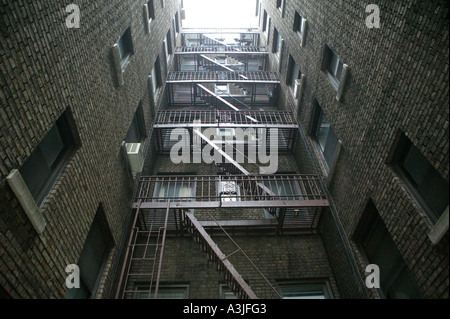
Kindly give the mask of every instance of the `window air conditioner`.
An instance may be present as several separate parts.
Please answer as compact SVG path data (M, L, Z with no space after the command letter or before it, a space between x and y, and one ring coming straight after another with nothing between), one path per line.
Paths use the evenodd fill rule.
M185 9L181 9L181 18L183 21L186 17Z
M127 153L132 173L138 173L142 172L143 165L144 161L143 150L143 145L140 143L126 143L126 145Z
M236 182L232 181L221 181L218 186L219 194L220 197L222 201L239 201L240 199L240 189Z

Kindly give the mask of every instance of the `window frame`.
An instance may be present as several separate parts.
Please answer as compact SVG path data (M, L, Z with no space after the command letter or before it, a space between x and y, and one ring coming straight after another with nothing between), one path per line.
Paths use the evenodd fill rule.
M56 121L55 123L40 142L32 153L22 165L19 169L19 171L28 188L34 188L29 184L35 177L29 175L25 170L33 171L34 164L37 159L45 161L42 149L42 143L48 138L51 131L56 128L58 135L63 143L63 147L59 152L49 168L46 162L49 173L43 182L42 180L41 183L40 189L37 193L32 194L37 206L42 205L64 169L72 158L81 145L81 141L73 117L71 109L67 109Z
M228 286L227 284L219 284L219 299L229 300L238 299ZM234 296L231 298L226 298L226 295L231 293Z
M161 181L155 182L153 193L153 202L166 202L170 199L171 202L181 202L192 201L196 198L197 185L197 181L189 181L190 194L188 197L180 200L179 191L183 185L188 183L184 181L173 181L167 180L169 181ZM170 196L158 197L161 190L161 186L162 187L166 185L170 187L168 188L173 188L174 196ZM196 176L191 173L179 173L167 174L169 173L161 174L163 173L157 175L166 176L181 176L179 175L186 176ZM178 191L175 197L175 191L177 191L177 186L181 185L178 190Z
M105 248L104 255L101 261L95 281L91 290L88 286L84 277L83 272L80 266L80 284L87 290L88 294L87 299L93 299L97 296L99 287L102 279L108 273L105 273L106 268L108 260L112 253L115 246L115 241L110 228L108 224L102 203L100 203L98 207L95 215L93 220L91 224L78 260L77 265L79 265L87 246L89 237L93 228L95 222L99 224L95 225L100 229L101 233L100 234L106 242ZM67 291L72 291L67 288L66 293L66 298L71 298L67 296Z
M332 176L340 154L341 146L341 142L340 140L323 110L316 99L314 102L309 134L314 141L316 146L320 151L323 161L324 166L329 178ZM320 123L322 118L326 118L330 125L325 142L324 148L320 143L318 136L318 134L320 127ZM333 156L329 158L330 162L328 162L326 155L329 152L331 152L331 150L327 148L328 144L327 143L330 136L330 130L335 137L336 143L333 153L332 152Z
M154 97L154 101L156 104L156 101L159 89L162 87L162 75L161 64L159 55L158 55L153 66L151 73L152 87L152 92Z
M291 54L289 54L288 69L288 71L286 77L286 83L290 90L293 97L295 98L294 94L295 90L295 80L300 79L301 79L303 74L301 71L299 66ZM298 69L298 73L294 79L294 73L296 69Z
M263 15L262 20L263 18L262 25L262 30L264 34L267 34L267 30L268 26L267 27L269 17L267 11L265 10L263 11Z
M125 138L124 141L127 143L142 143L148 136L146 131L145 118L143 108L143 104L141 100L133 116L133 118L130 125ZM128 135L132 127L132 126L136 126L137 130L139 134L139 139L136 141L131 141L127 140Z
M306 34L306 29L307 19L306 19L296 10L294 16L294 18L293 31L299 36L300 40L300 46L303 47L305 46Z
M272 47L272 52L275 56L279 63L281 60L281 53L282 49L283 39L281 35L275 27L274 30Z
M188 299L189 297L189 291L190 285L188 284L160 284L158 288L158 294L159 296L159 292L166 290L179 290L179 291L183 290L184 298L179 298L182 299ZM147 293L150 287L150 283L135 283L135 290L133 293L133 299L155 299L154 297L152 298L138 298L139 293L140 294ZM154 284L153 286L149 293L149 296L152 295L154 296ZM155 298L158 299L174 299L172 298ZM139 289L143 289L140 292Z
M356 226L352 236L352 240L356 245L358 251L364 260L366 265L370 264L374 262L369 256L365 244L375 232L384 232L383 236L388 236L387 240L392 242L391 248L395 249L398 254L397 259L393 261L392 266L396 271L391 272L391 277L387 282L387 286L378 288L376 289L381 298L387 298L391 290L404 274L410 274L410 271L405 262L393 239L376 206L372 199L369 199ZM414 282L418 293L421 294L416 282ZM377 229L377 226L382 228Z
M149 20L147 22L150 24L154 19L155 21L156 13L154 5L154 0L148 0L147 3L147 7Z
M282 18L284 18L286 2L286 0L276 0L276 7L281 13Z
M441 212L437 212L428 202L428 201L417 187L423 184L418 185L408 171L404 166L404 162L408 154L413 148L427 161L428 169L425 178L430 174L430 170L433 174L437 174L440 181L446 182L439 173L422 153L402 131L398 131L396 137L392 146L386 162L392 169L395 174L399 177L410 195L418 205L422 208L428 220L432 225L436 225L446 209L445 207ZM448 197L447 199L447 206L448 208ZM448 182L447 184L447 190L448 188Z
M164 42L164 53L165 51L167 65L168 65L173 54L172 37L170 28L167 33L163 42Z
M117 42L119 54L119 63L122 71L125 70L130 61L132 56L134 53L134 48L131 31L131 26L125 30L125 31L119 38ZM122 52L124 52L124 55L122 55Z
M334 296L328 279L305 279L303 280L295 280L277 281L277 286L279 294L282 296L282 299L321 299L323 298L284 298L283 290L300 290L300 291L304 290L304 293L311 292L315 287L315 292L321 291L321 292L324 297L323 299L334 299Z

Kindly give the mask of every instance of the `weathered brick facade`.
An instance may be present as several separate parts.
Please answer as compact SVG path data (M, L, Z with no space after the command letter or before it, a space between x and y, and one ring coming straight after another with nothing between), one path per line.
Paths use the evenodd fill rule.
M343 297L364 296L357 278L364 278L365 265L355 244L351 239L369 198L372 199L425 298L448 298L448 231L439 244L433 245L427 236L432 227L423 211L406 189L405 185L386 162L397 132L401 130L422 153L448 184L448 150L448 55L448 3L444 1L417 2L413 1L371 1L380 7L381 28L369 29L366 25L366 8L371 2L349 2L287 0L284 17L276 7L277 1L264 0L262 6L271 18L271 36L274 26L285 40L285 48L280 77L286 77L289 53L293 57L306 79L298 111L299 120L306 135L310 132L314 101L318 102L342 143L342 147L333 175L329 177L323 167L322 155L314 138L308 137L319 170L326 180L338 222L326 219L321 233ZM349 68L342 99L336 100L336 91L322 69L325 44L329 46ZM304 47L300 46L299 36L293 30L295 10L307 20L306 41ZM347 256L350 251L350 261L356 260L361 276L353 274ZM289 93L281 97L286 105L295 105ZM378 296L372 291L366 291L369 296ZM278 66L274 61L272 68L277 71ZM347 242L345 250L340 238ZM269 48L274 38L269 36Z
M218 168L213 164L173 164L168 156L158 154L152 127L158 109L169 109L166 75L171 66L165 62L164 39L169 29L176 46L181 46L181 36L174 31L173 19L176 12L181 16L179 0L154 0L155 16L148 35L143 15L145 0L77 1L81 11L80 29L66 28L66 4L53 1L1 0L0 79L1 88L0 130L0 294L16 298L65 298L66 265L77 263L97 209L101 205L114 242L106 262L96 298L109 298L115 296L132 223L132 202L134 187L121 146L137 108L142 104L146 131L144 175L155 175L162 172L178 173L217 174ZM328 193L331 209L322 219L320 233L276 236L235 236L235 240L275 287L278 281L327 280L334 298L379 298L378 292L364 287L365 261L352 237L367 203L371 198L425 298L448 298L448 232L436 246L427 238L432 226L422 209L409 193L401 180L386 162L398 130L402 130L448 184L448 8L448 2L441 0L423 2L403 0L377 3L381 10L381 29L370 29L365 26L367 2L285 0L284 15L276 6L277 0L261 0L261 7L271 18L268 45L262 32L260 42L271 50L275 27L284 40L280 66L273 54L269 55L270 69L279 73L281 84L278 107L294 111L300 124L294 154L280 156L279 171L321 175ZM47 223L44 233L38 235L6 179L10 171L21 168L67 107L71 111L81 142L39 208ZM222 278L195 242L188 236L167 238L160 284L189 284L189 298L217 298ZM310 134L313 109L317 101L342 144L334 170L328 175L318 143ZM342 97L338 103L335 90L322 69L325 44L334 50L349 68ZM134 52L123 74L124 85L120 86L116 75L112 47L130 25ZM234 254L229 259L259 297L277 298L248 261L239 254ZM210 220L209 211L217 220L264 219L263 209L222 210L195 211L198 220ZM286 84L290 54L306 77L298 105ZM154 102L149 78L158 54L161 62L162 85ZM293 30L295 10L308 21L304 46L300 46L299 36ZM225 236L212 236L226 256L236 249ZM134 282L127 282L132 290Z
M121 151L121 144L125 137L137 107L142 102L147 130L153 121L148 82L156 57L163 49L163 40L168 30L174 31L172 20L179 7L179 1L166 0L164 10L161 1L154 1L155 15L150 34L145 33L143 6L148 1L76 1L81 13L80 28L66 28L66 7L72 2L44 1L5 1L1 1L0 64L1 71L0 144L0 226L0 285L14 298L64 298L65 292L66 266L77 262L98 205L102 204L114 241L114 246L108 259L101 285L96 298L113 296L113 285L128 230L132 189ZM70 106L81 140L81 145L65 167L40 208L47 224L42 236L36 233L5 179L12 169L20 168L61 114ZM134 50L134 54L124 72L124 86L117 85L111 48L130 25Z

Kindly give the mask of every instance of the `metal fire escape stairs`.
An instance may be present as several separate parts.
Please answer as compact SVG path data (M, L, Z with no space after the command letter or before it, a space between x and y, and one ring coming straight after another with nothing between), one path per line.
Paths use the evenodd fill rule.
M137 296L157 299L160 280L169 216L171 212L171 203L169 199L164 214L162 214L163 223L155 226L154 221L147 220L140 207L141 202L138 198L132 232L130 236L117 292L116 298L132 298ZM189 210L172 208L173 218L178 219L176 226L178 231L189 233L196 242L200 244L202 250L215 265L217 269L221 274L229 288L238 298L247 299L253 299L258 298L230 261L229 257L237 252L242 252L258 272L259 270L240 248L226 257L201 224ZM230 156L220 147L201 132L199 128L194 127L193 131L195 135L209 145L222 156L222 164L220 165L226 174L238 174L248 176L253 175ZM248 193L256 197L263 195L276 199L280 197L263 183L257 180L239 185ZM241 110L200 83L196 86L206 93L209 99L215 99L236 112ZM286 213L286 208L279 208L273 207L267 209L278 221L278 231L281 230ZM205 59L226 70L229 76L233 72L242 80L249 80L246 76L237 72L230 68L219 63L205 55L200 55ZM151 284L143 290L131 287L133 282L144 280ZM147 271L134 272L135 263L145 263ZM244 115L247 119L256 124L260 122L249 115ZM259 273L279 296L275 289L260 271ZM233 242L237 246L236 242L222 229ZM220 228L219 222L215 221Z

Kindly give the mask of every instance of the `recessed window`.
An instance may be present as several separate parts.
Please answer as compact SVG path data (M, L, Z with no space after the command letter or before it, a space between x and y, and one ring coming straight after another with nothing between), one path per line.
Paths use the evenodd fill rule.
M215 94L220 95L230 95L230 89L228 84L215 84Z
M79 140L70 111L66 111L56 122L34 151L21 167L19 171L29 190L36 202L38 206L42 203L52 187L58 176L67 163L74 152L79 146Z
M264 9L263 16L263 24L262 29L265 34L267 32L268 24L268 15L266 11Z
M231 291L227 285L223 284L219 285L219 299L237 299L236 295Z
M130 59L134 52L133 51L133 46L131 34L131 28L128 28L124 33L119 39L117 43L118 44L119 54L120 63L122 70L126 67Z
M357 244L368 264L376 264L380 270L380 287L379 291L382 297L392 299L410 299L421 298L420 292L416 282L415 282L387 228L379 214L377 209L371 199L366 207L358 224L353 238Z
M148 18L149 18L148 22L151 22L154 18L155 20L155 15L154 2L153 0L149 0L147 3Z
M448 191L449 185L420 151L403 133L399 133L393 147L392 155L388 162L394 169L402 179L412 195L424 209L432 223L436 223L439 218L443 213L449 204L449 195Z
M160 284L158 288L158 293L156 299L189 299L189 285L185 284L180 285L174 284L175 285L165 284ZM134 299L155 299L155 288L153 284L151 288L149 283L136 283L135 286L135 292L133 296Z
M271 180L265 181L262 183L276 195L278 196L279 200L299 200L303 199L300 187L297 181L293 180L283 180L279 178L276 180ZM266 219L273 219L276 217L271 214L269 210L264 209L264 214ZM280 208L276 208L275 215L278 215ZM263 192L264 195L268 195L264 190ZM295 174L295 172L289 172L289 174Z
M289 87L291 89L291 93L294 94L295 90L296 82L297 79L301 79L302 75L301 71L300 71L299 67L291 55L289 55L288 72L287 71L286 83Z
M277 59L280 59L280 57L282 46L282 39L281 35L275 27L274 29L273 44L272 51L275 55Z
M174 179L166 178L162 178L162 180L155 183L154 195L153 197L155 202L165 202L169 200L174 201L191 201L195 198L196 186L196 182L191 180Z
M304 19L297 11L295 12L293 30L295 31L300 38L301 43L300 43L302 47L305 46L306 25L306 19Z
M152 87L155 99L156 99L157 92L160 87L162 86L161 67L159 56L158 56L154 64L154 66L152 70Z
M279 291L283 299L329 299L333 297L329 283L325 280L304 280L306 281L301 281L279 282L278 285Z
M176 29L174 29L176 33L179 33L180 31L179 19L179 15L177 11L174 18L174 28Z
M170 58L173 51L172 47L172 43L170 30L169 30L166 35L166 37L164 41L164 45L166 57L166 58L168 62Z
M136 111L128 131L125 140L126 143L139 143L143 141L147 136L145 127L145 123L143 110L142 103L140 103Z
M104 272L104 271L108 257L114 244L113 238L109 230L102 206L100 204L88 234L79 259L77 265L79 266L80 274L80 289L67 289L66 294L66 298L71 299L81 299L94 298L97 292L100 281Z
M324 70L327 74L331 82L335 87L336 89L340 86L343 76L344 64L334 52L327 46L326 45L325 51L325 55L324 59L325 63L324 66Z
M324 113L318 103L316 101L314 109L311 130L311 134L318 144L327 164L329 170L331 170L338 154L339 140Z

